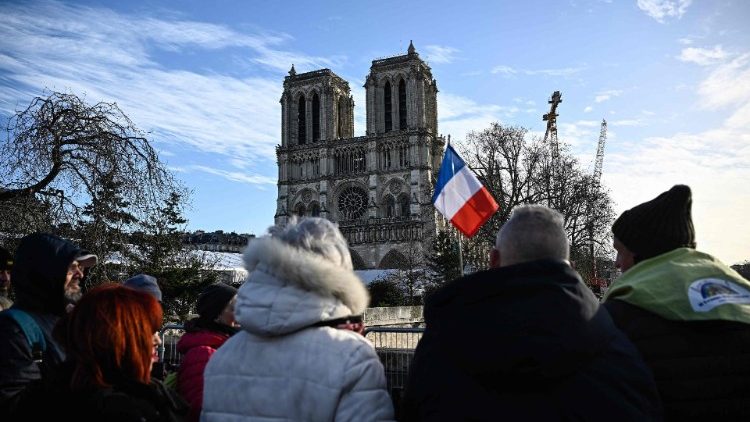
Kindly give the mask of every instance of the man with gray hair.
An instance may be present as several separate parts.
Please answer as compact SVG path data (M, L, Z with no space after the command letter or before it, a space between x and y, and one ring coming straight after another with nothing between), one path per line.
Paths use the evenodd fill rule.
M371 343L354 330L346 329L355 321L360 320L369 300L367 290L354 272L347 243L338 228L328 220L313 217L298 219L294 216L287 225L270 228L269 234L250 243L244 252L245 267L250 274L238 292L234 315L242 329L222 345L211 357L205 369L202 421L269 420L319 421L380 421L393 419L393 406L387 392L384 370Z
M511 217L501 228L490 256L491 269L466 276L446 284L427 299L424 311L426 330L416 350L404 400L402 420L579 420L640 421L661 420L661 407L652 375L638 355L633 345L616 329L607 313L568 262L569 247L562 216L557 212L539 204L516 207Z

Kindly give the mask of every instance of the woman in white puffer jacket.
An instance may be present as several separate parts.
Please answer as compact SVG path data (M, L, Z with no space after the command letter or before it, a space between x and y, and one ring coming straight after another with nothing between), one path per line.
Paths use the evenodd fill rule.
M274 420L295 421L380 421L393 419L393 406L386 389L384 371L371 343L358 333L325 325L329 322L363 314L369 300L367 290L354 273L346 241L333 223L321 218L292 219L286 226L269 228L270 235L252 240L244 253L245 267L251 274L238 292L235 314L242 330L216 351L206 367L202 421Z

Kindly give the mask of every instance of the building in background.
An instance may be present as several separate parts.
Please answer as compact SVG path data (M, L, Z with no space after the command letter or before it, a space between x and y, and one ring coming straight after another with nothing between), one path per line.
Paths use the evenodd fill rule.
M436 212L430 201L442 157L444 140L437 132L437 85L430 68L421 58L410 42L407 54L374 60L366 80L366 136L354 137L354 102L347 82L328 69L297 74L293 66L285 79L282 99L282 140L277 152L279 171L277 208L274 222L284 224L291 215L323 217L337 223L349 243L355 269L378 268L399 268L423 262L436 231Z

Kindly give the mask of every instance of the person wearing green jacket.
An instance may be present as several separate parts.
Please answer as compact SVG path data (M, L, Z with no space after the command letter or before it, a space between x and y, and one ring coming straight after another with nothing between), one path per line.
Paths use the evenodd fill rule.
M695 231L691 217L692 195L689 186L677 185L652 200L624 212L613 224L614 246L617 252L616 265L623 273L609 288L604 298L604 304L618 327L627 334L653 372L664 407L666 420L693 421L750 420L750 282L714 257L696 250Z

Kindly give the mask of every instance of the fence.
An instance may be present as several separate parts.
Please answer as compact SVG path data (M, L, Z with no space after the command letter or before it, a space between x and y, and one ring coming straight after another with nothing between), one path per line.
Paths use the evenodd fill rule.
M394 404L394 408L398 410L407 381L410 367L414 354L414 350L422 336L424 328L373 327L365 330L365 337L373 342L376 352L384 367L387 386L388 391Z
M407 379L410 365L414 354L414 350L422 336L424 328L373 327L366 329L364 335L373 343L384 368L388 390L396 406L399 404ZM177 352L176 345L184 331L183 325L178 324L171 324L163 327L161 331L162 344L158 349L160 361L164 364L167 371L173 371L177 369L182 358L181 354Z

